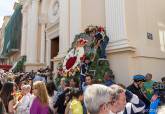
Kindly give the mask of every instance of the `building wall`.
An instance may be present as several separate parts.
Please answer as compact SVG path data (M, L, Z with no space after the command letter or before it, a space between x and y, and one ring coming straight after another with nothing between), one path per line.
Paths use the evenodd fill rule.
M108 58L110 62L110 67L112 68L115 75L115 81L118 83L122 83L128 86L130 83L131 85L133 75L137 74L141 74L144 75L148 73L152 73L153 75L153 79L159 81L160 81L161 77L165 76L164 74L165 74L164 68L165 64L165 59L156 58L142 57L138 57L134 55L137 55L133 52L129 52L129 51L127 52L122 52L114 53L109 55Z
M139 67L139 69L138 69L141 74L145 74L149 72L153 74L153 79L159 81L161 81L161 78L165 76L164 65L165 67L165 59L153 58L139 57L141 58L136 58L138 59L137 64Z
M136 74L142 74L144 75L149 72L153 74L153 79L158 81L159 80L160 82L161 77L165 76L165 72L163 67L165 66L165 52L161 50L160 40L160 36L159 32L160 30L164 31L165 19L165 6L164 8L165 1L163 0L156 0L158 1L152 0L125 0L125 20L127 37L130 45L136 48L134 50L124 51L124 48L114 52L109 53L109 57L110 63L116 77L116 81L127 85L131 84L132 76ZM153 40L148 39L147 36L147 32L151 33L153 36Z
M82 29L84 30L87 26L92 25L104 26L105 28L105 0L82 0Z
M165 29L165 14L164 16L165 10L165 6L164 8L165 1L163 0L156 0L158 1L152 0L133 0L135 1L130 0L126 0L126 22L128 37L130 39L134 46L136 46L138 53L138 55L153 57L161 58L165 58L165 51L163 52L160 48L160 39L159 32L160 30L164 31ZM153 36L153 40L151 40L147 39L147 32L151 33Z
M41 50L45 50L40 47L44 45L41 44L41 42L45 36L45 35L41 33L45 33L44 32L42 28L44 24L43 23L42 16L41 11L42 13L41 6L41 1L39 0L28 0L23 2L23 7L22 11L23 17L22 36L21 49L21 56L22 56L26 55L27 59L25 66L25 70L27 71L31 71L32 69L36 70L44 66L44 63L41 62Z
M56 61L58 61L65 56L67 51L71 45L75 35L81 32L89 25L98 25L105 26L108 34L110 37L110 42L107 48L107 52L111 67L116 77L116 81L127 85L129 84L134 74L145 74L148 72L153 73L154 79L159 80L162 75L165 74L165 72L162 67L165 66L165 53L160 48L160 43L159 30L165 31L165 6L164 8L165 1L163 0L99 0L59 0L60 4L59 7L54 7L54 0L43 0L39 5L39 12L38 19L39 19L37 32L38 32L36 45L31 49L38 48L36 58L37 56L36 63L43 63L46 65L50 65L51 58L50 57L50 44L51 39L59 36L59 51L58 56L54 58L54 62L56 67ZM147 39L147 31L153 35L153 40ZM45 34L46 30L46 42L43 42ZM29 23L31 18L28 18L27 27ZM29 57L33 57L34 51L33 52ZM58 12L53 12L56 8ZM29 17L30 13L29 13L25 17ZM28 32L29 36L35 36L29 34L32 34ZM28 39L28 34L25 38ZM46 47L41 47L46 44ZM32 65L35 66L33 62L32 60ZM26 54L28 55L28 51Z
M3 21L3 23L1 29L1 38L0 36L1 40L0 45L1 45L0 50L2 50L4 41L4 34L5 28L7 24L10 19L10 16L4 16Z

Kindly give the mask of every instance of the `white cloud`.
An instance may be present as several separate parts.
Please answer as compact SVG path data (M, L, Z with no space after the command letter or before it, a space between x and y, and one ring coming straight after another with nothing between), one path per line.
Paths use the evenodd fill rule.
M2 25L3 21L3 17L6 16L11 15L13 12L13 8L14 2L17 0L0 0L0 28Z

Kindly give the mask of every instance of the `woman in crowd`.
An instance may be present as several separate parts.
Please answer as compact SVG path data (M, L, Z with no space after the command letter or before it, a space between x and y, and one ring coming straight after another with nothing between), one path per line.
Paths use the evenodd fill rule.
M40 81L36 81L33 85L33 94L37 97L35 98L34 99L30 108L30 114L49 114L49 102L47 90L44 82Z
M83 98L83 91L82 91L78 89L74 89L72 93L72 99L70 103L70 107L69 111L70 113L68 114L83 114L83 108L82 104Z
M72 77L69 82L69 86L73 88L79 88L79 83L77 78L76 77Z
M0 95L1 98L3 103L4 103L5 108L7 113L10 114L14 114L14 108L13 108L15 103L14 102L14 98L13 94L16 90L16 87L14 83L12 82L6 82L2 88Z

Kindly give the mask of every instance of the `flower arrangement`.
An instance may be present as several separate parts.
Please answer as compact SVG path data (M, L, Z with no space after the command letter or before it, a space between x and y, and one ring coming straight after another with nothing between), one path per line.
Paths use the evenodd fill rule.
M59 64L58 71L58 75L61 76L68 77L73 76L77 73L80 72L80 63L84 61L86 57L88 57L92 60L90 61L94 61L97 51L98 46L99 48L100 42L102 40L103 40L106 35L106 33L104 27L98 26L94 26L90 25L85 29L83 33L80 33L78 36L77 34L73 43L72 42L72 47L68 53L65 57L62 63Z

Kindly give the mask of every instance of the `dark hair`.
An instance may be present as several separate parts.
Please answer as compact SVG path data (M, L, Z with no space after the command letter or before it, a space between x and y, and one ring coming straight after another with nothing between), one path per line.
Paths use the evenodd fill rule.
M83 95L83 91L79 89L74 89L72 92L72 97L79 98L79 96Z
M75 77L73 77L69 80L71 81L72 80L76 83L75 86L75 87L79 87L79 82L77 78Z
M85 78L87 77L91 77L89 78L93 79L93 76L90 74L86 74Z
M161 78L162 82L165 81L165 77L163 77Z
M95 36L96 39L99 40L103 39L103 35L101 33L97 33Z
M50 82L46 84L47 91L49 96L53 96L55 89L57 92L57 89L54 83L55 82Z
M10 102L13 98L12 94L13 92L14 83L12 82L6 82L2 88L0 95L1 98L4 104L6 110L8 113L8 108L9 100Z

